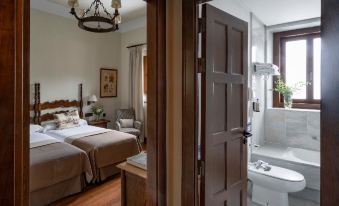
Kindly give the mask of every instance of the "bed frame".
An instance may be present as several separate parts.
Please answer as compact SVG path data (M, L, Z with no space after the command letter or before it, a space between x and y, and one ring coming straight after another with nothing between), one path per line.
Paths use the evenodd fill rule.
M69 112L70 110L57 111L55 112L42 114L43 109L44 110L51 110L61 108L66 108L75 107L79 108L79 114L80 118L83 118L83 88L82 84L79 84L79 100L72 100L74 101L66 100L58 100L51 102L45 102L41 103L40 92L40 83L35 83L34 86L34 104L30 106L30 109L33 113L33 117L31 117L31 123L40 125L42 122L54 120L54 114L57 114Z

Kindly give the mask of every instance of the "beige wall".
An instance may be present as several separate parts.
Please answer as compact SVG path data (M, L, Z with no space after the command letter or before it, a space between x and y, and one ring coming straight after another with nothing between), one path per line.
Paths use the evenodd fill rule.
M129 77L128 60L128 51L124 46L138 42L138 38L145 39L146 31L141 29L137 30L135 36L133 31L125 33L110 33L102 34L86 32L78 28L77 23L71 19L57 16L36 10L31 9L31 59L30 67L31 71L31 85L37 82L41 83L41 101L50 101L58 99L76 99L78 95L77 85L83 82L84 90L84 101L86 102L89 95L94 94L99 98L100 94L99 80L100 68L113 68L118 69L118 98L108 98L99 100L104 107L107 114L107 118L113 121L116 109L127 107L128 100L129 84L128 77ZM83 109L88 109L88 106Z
M181 206L181 179L182 171L181 173L182 165L182 22L182 18L181 14L182 6L181 0L172 0L167 2L167 155L168 159L167 164L167 173L168 171L167 180L167 200L169 206Z
M129 83L124 85L126 86L124 87L120 87L119 92L120 90L120 93L121 105L127 107L129 106L130 92L129 94L130 88L130 79L129 58L129 51L127 47L133 45L139 44L146 43L147 39L147 34L146 27L138 29L132 31L126 32L121 35L121 68L124 72L120 74L120 81L127 82Z

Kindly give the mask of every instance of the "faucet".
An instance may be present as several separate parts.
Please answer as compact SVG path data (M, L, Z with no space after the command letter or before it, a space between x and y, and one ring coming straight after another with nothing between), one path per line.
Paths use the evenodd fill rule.
M254 163L254 164L256 168L256 169L260 170L258 169L263 168L265 172L266 171L270 171L271 169L271 165L270 167L268 163L261 160L258 160L258 161Z

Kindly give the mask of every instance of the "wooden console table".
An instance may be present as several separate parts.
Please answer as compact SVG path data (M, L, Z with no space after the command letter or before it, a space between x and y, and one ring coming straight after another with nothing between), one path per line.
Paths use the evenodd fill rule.
M125 162L118 165L116 166L121 169L121 206L146 206L146 187L147 171L134 166Z

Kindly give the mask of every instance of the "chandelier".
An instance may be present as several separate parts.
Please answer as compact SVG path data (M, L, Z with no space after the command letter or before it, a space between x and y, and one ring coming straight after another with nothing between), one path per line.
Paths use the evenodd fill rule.
M111 5L115 10L114 14L110 14L100 0L94 0L89 7L89 8L80 12L80 15L77 14L75 8L79 6L78 0L68 0L68 4L71 8L70 14L72 14L78 21L78 26L82 29L87 31L99 33L112 32L119 30L119 24L121 24L121 16L118 11L121 7L121 0L113 0Z

